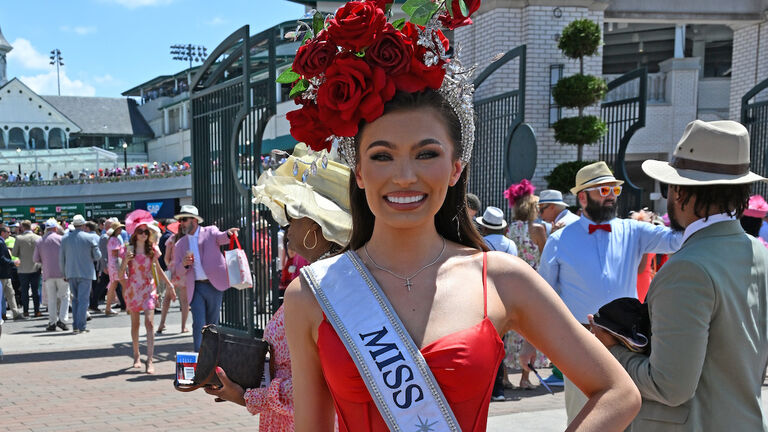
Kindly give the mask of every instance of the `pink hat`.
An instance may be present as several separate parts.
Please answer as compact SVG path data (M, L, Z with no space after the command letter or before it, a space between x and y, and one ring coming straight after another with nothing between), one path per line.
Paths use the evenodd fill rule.
M139 226L144 225L153 230L153 231L157 229L155 222L152 216L147 210L137 209L127 215L125 221L126 229L131 236L134 232Z
M758 195L754 195L750 197L749 202L748 209L744 211L744 216L758 218L764 218L768 212L768 203L764 200L762 196Z

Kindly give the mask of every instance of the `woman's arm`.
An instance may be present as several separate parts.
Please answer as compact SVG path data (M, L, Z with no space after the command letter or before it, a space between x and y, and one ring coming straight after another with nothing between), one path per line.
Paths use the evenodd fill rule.
M539 252L543 252L546 242L546 228L542 224L534 223L530 225L530 230L529 230L532 241L537 245Z
M295 423L295 430L299 432L312 431L334 431L334 411L331 396L321 369L317 346L317 329L323 318L321 310L308 286L304 282L303 277L299 277L290 283L285 293L285 325L292 365L292 375L294 391Z
M623 431L639 411L641 401L639 392L626 372L603 345L575 319L552 288L529 266L517 258L489 252L489 286L491 281L499 295L497 299L489 293L489 315L501 331L515 330L547 356L588 397L588 401L568 428L568 431L590 430L611 431ZM542 322L543 316L548 321Z

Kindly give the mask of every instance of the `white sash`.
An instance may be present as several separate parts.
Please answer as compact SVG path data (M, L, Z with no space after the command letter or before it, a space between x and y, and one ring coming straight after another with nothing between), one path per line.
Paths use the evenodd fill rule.
M301 271L329 321L346 347L389 429L393 431L460 431L457 421L441 390L422 355L373 277L354 252L349 252L303 267Z

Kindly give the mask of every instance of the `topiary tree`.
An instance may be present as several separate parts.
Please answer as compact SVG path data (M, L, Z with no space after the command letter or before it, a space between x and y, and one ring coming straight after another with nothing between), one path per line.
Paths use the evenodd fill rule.
M548 184L548 189L560 190L564 195L570 193L570 189L575 185L575 178L578 171L585 166L595 162L596 161L569 161L561 164L554 168L552 172L547 176L544 177Z
M563 107L578 109L578 117L562 118L553 125L556 140L562 144L578 146L577 161L581 161L583 154L583 146L597 142L605 133L607 128L604 122L597 116L587 116L583 114L585 108L595 104L603 98L607 90L607 85L602 78L584 74L584 57L596 55L601 42L599 24L587 19L573 21L565 27L559 40L558 47L566 57L579 60L580 73L569 77L565 77L558 81L553 90L553 97L557 104Z

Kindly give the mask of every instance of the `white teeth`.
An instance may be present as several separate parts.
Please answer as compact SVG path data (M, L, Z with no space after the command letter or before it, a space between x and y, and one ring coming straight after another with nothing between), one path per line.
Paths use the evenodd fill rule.
M415 202L421 201L424 197L426 195L414 195L416 196L398 197L390 196L386 196L386 199L390 202L402 204L414 203Z

